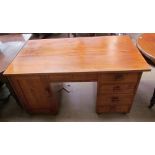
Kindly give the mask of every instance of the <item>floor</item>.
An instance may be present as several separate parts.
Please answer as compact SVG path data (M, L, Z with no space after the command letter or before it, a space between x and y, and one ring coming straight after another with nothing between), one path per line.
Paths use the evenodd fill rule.
M60 110L58 114L54 116L52 115L33 115L29 114L17 103L16 103L15 99L11 96L8 102L4 104L0 103L0 121L5 121L32 122L30 121L36 122L41 121L56 122L67 122L71 121L84 122L86 121L91 122L104 122L102 121L108 122L137 121L155 121L155 106L151 109L148 108L149 103L152 96L155 85L154 79L155 75L155 68L151 66L151 72L147 72L143 73L142 78L139 85L131 111L127 114L110 113L102 114L99 115L95 113L96 88L96 83L89 82L79 83L66 83L64 84L66 88L71 92L69 93L68 93L64 91L62 94L62 98ZM8 91L4 84L3 86L0 90L0 96L3 97L7 96L9 92ZM136 37L140 34L130 34L130 35L133 39L134 43L136 38Z

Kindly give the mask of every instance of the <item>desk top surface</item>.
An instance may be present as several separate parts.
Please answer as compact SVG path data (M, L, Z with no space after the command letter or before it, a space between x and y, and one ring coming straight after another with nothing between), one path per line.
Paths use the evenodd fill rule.
M26 42L29 38L30 38L31 34L12 34L8 35L1 35L0 38L0 73L4 72L8 66L12 61L15 57Z
M66 73L99 72L132 71L145 71L150 70L149 66L144 59L138 50L133 44L129 36L104 36L102 37L87 37L73 38L53 39L33 40L29 40L26 44L21 51L7 69L4 74L9 75L27 74L44 73Z
M147 34L142 34L137 40L137 45L138 47L144 55L151 57L153 60L154 58L154 63L155 61L155 33L151 33Z

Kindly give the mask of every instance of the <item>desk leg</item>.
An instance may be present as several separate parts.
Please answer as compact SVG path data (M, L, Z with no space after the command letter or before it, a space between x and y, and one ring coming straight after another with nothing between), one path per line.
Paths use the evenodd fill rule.
M154 92L150 102L149 108L152 108L155 103L155 90L154 88Z
M48 76L21 76L18 77L10 77L8 78L19 100L27 111L31 113L51 113L55 114L58 112L59 108L59 101L60 97L59 92L56 91L60 89L61 84L55 83L50 83Z

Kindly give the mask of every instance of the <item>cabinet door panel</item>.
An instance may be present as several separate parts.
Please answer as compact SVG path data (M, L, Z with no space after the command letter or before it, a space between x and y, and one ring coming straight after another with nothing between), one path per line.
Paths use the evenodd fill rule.
M59 100L58 94L60 93L54 89L58 89L55 84L52 85L49 80L48 77L38 76L34 77L28 76L30 77L20 77L11 80L12 82L16 81L16 87L17 97L18 95L19 88L20 90L24 99L24 104L29 111L34 112L57 112L59 104L58 100ZM21 98L20 96L19 98Z

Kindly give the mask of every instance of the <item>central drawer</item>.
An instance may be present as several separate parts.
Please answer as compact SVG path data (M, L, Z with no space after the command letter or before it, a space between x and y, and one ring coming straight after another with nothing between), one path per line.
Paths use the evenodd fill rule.
M133 95L129 94L121 94L117 95L114 94L110 95L100 95L98 96L98 100L97 105L101 106L105 105L103 106L116 106L127 105L131 105L133 99Z

